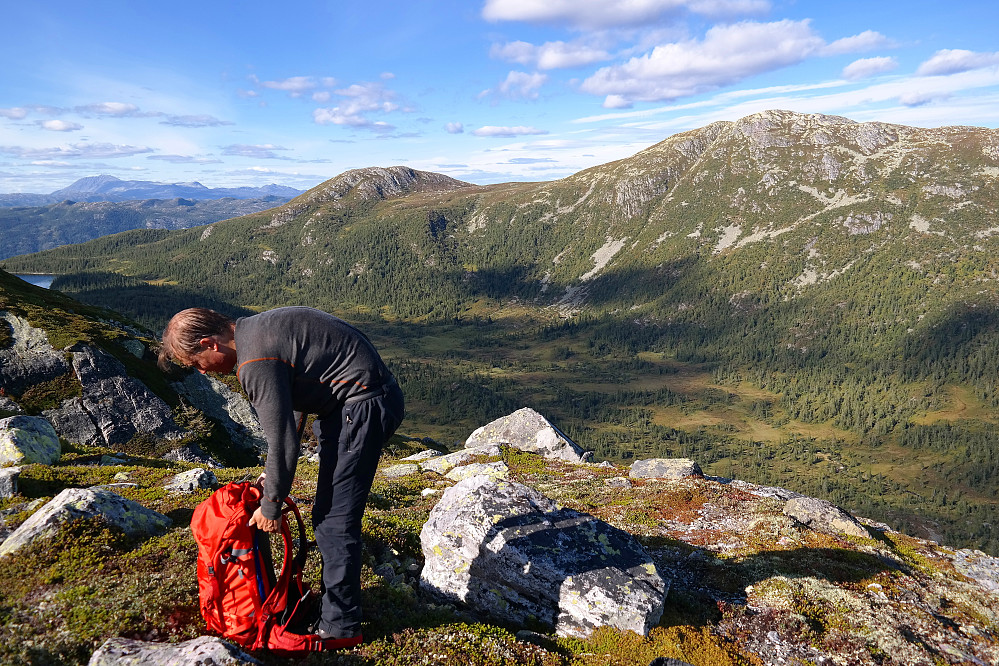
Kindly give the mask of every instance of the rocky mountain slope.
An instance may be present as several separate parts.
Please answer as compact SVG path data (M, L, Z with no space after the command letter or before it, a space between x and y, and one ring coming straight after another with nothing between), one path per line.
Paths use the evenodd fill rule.
M130 313L156 328L170 312L149 303L176 303L175 293L253 309L289 304L310 304L387 329L412 392L435 412L423 425L451 437L475 427L467 415L481 404L486 417L530 394L575 438L586 436L602 457L625 461L636 455L701 456L708 471L818 494L894 525L997 552L995 485L999 464L991 446L999 432L999 340L997 239L999 200L999 131L970 127L917 128L771 110L675 135L629 158L551 182L472 186L401 168L351 171L272 211L173 233L139 231L3 262L8 269L72 274L57 289ZM437 383L440 377L460 388L461 410Z

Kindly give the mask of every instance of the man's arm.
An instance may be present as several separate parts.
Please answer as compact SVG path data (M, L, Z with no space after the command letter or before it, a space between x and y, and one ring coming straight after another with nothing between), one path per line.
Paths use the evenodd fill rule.
M264 489L260 510L261 517L274 522L280 519L283 500L289 494L297 465L300 449L298 422L291 402L293 375L293 368L285 362L275 359L261 359L245 362L240 367L238 377L252 403L265 434L268 444L268 451L265 469Z

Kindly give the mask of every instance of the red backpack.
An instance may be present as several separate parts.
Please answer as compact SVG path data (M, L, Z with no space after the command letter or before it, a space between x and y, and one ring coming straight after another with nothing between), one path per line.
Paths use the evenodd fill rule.
M253 512L259 507L260 487L248 482L226 484L195 508L190 527L199 548L197 568L201 612L209 628L245 647L253 649L265 648L285 656L301 656L308 652L349 647L362 643L360 637L345 639L323 639L308 629L309 610L315 608L315 601L301 576L308 549L303 521L297 506L289 497L280 522L285 554L279 576L275 576L267 534L248 524ZM287 513L294 513L299 529L299 553L293 558L291 531L287 518Z

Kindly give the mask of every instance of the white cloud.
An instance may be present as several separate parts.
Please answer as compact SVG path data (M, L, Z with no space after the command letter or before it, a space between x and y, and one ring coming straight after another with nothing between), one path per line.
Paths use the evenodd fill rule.
M631 108L634 105L626 97L615 94L607 95L603 103L604 108L615 109Z
M20 107L14 107L12 108L0 108L0 117L17 120L25 118L28 110Z
M150 114L142 114L137 106L129 103L111 102L99 103L75 107L75 111L85 114L91 114L118 117L130 117Z
M898 63L895 58L887 57L875 57L873 58L859 59L848 65L842 70L842 76L849 80L858 80L882 73L894 70L898 67Z
M445 125L445 129L448 133L453 134L460 134L464 132L464 128L462 122L450 122Z
M716 17L731 16L765 12L770 8L769 0L630 0L613 2L606 0L486 0L481 16L490 21L518 21L564 25L573 27L595 29L628 26L642 26L676 17L682 13L689 12Z
M867 51L880 48L889 48L895 46L894 41L875 31L868 30L853 36L839 39L829 44L822 49L822 55L839 55Z
M258 85L264 88L283 91L288 93L293 97L298 97L319 87L319 84L315 78L311 76L294 76L279 80L267 81L261 81L254 75L249 77Z
M825 43L811 28L808 20L798 21L784 20L770 23L747 22L711 27L702 41L692 40L658 46L649 54L634 58L623 64L602 68L583 82L580 89L589 93L614 96L611 100L619 108L623 99L648 101L667 100L701 93L738 82L750 76L800 62L820 50Z
M337 90L333 92L344 99L341 104L330 108L318 108L313 111L313 121L318 124L331 124L368 129L380 132L392 131L394 127L386 122L372 120L368 115L372 113L388 113L400 110L399 104L394 101L396 96L394 92L385 88L381 83L364 83Z
M954 74L999 64L999 52L975 52L959 49L945 49L938 51L928 60L921 64L917 70L917 75L926 76Z
M97 159L126 157L153 152L152 148L139 146L121 145L106 143L80 143L62 147L36 148L29 148L21 146L0 146L0 154L5 154L24 159L39 160L58 160L74 158Z
M176 164L211 164L222 163L223 161L216 158L191 156L185 155L150 155L145 159L163 161Z
M206 127L217 127L221 126L234 125L232 121L224 121L209 115L170 115L164 120L160 121L160 124L181 127L195 128Z
M230 156L246 157L254 159L290 159L283 156L278 155L273 151L284 151L289 149L269 144L250 145L244 144L233 144L223 148L223 155Z
M484 137L492 137L507 138L530 135L540 135L547 134L547 131L532 127L524 126L505 127L501 126L484 126L472 132L475 136Z
M495 58L516 62L523 65L545 70L577 67L608 60L612 57L607 51L580 43L550 42L538 46L522 41L517 41L504 44L493 44L490 55Z
M538 99L540 87L549 79L547 75L539 73L530 73L515 71L511 71L503 82L496 88L483 91L479 96L480 98L491 94L512 99Z
M61 120L52 119L54 120L37 121L39 126L46 130L62 132L76 131L81 129L84 127L77 123Z

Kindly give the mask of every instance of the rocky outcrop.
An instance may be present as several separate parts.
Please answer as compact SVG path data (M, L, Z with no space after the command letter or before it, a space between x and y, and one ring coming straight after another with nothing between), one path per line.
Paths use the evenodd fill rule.
M501 455L501 447L496 444L485 444L483 445L469 448L441 456L435 456L421 460L418 464L422 470L434 472L445 476L453 468L466 463L477 457L492 457Z
M12 345L5 349L0 349L0 387L8 394L19 395L26 389L36 384L54 379L65 374L70 370L64 353L56 351L49 343L47 335L43 330L32 327L28 321L9 312L0 312L0 326L8 327L11 333Z
M51 465L58 461L61 455L61 446L56 431L48 421L38 417L19 415L0 420L0 466L37 463Z
M171 408L139 381L129 376L125 368L117 359L95 347L81 345L72 354L72 366L82 385L81 397L68 399L58 408L43 412L60 434L69 441L86 445L113 446L124 444L140 433L149 434L162 439L181 439L186 433L173 422Z
M200 468L196 468L176 475L165 487L168 492L175 493L191 493L201 489L209 489L218 486L218 480L213 472Z
M266 439L255 413L247 400L216 378L191 371L180 381L171 383L172 388L225 429L234 445L242 448L265 452L267 448Z
M816 530L835 533L841 533L858 537L867 538L871 535L858 520L841 508L827 501L809 497L797 497L787 501L783 508L783 513Z
M108 490L98 489L69 488L61 492L18 527L0 546L0 556L9 555L35 540L50 537L56 533L60 526L68 522L85 518L99 517L131 536L136 536L155 533L167 528L173 522L168 517Z
M493 421L475 430L468 438L465 443L466 448L474 448L489 444L505 444L523 451L534 452L545 457L580 463L585 460L585 452L535 410L528 408L523 408L509 415Z
M426 562L420 579L423 589L462 602L480 613L513 623L538 622L565 636L585 636L598 626L612 626L645 634L660 620L667 586L647 553L632 536L588 515L571 509L560 509L552 500L522 484L476 475L448 489L434 507L420 535Z
M693 460L681 458L677 459L660 459L638 460L632 464L629 475L632 479L649 478L668 478L672 479L688 477L703 477L703 473L697 463Z
M217 637L202 636L198 638L176 644L154 643L122 638L111 638L104 642L91 657L87 666L237 666L262 663L235 646Z

